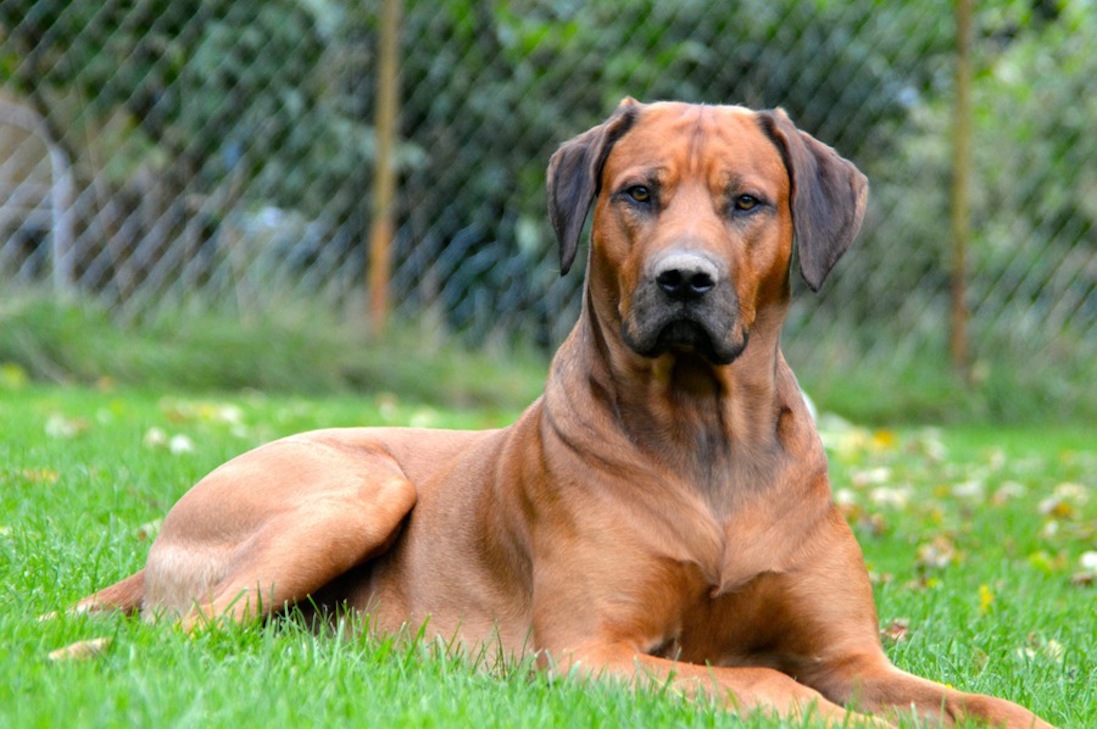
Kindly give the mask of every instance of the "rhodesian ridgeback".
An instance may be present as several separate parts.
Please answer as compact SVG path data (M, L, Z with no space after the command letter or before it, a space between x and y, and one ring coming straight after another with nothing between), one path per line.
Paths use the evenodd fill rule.
M605 122L560 146L547 172L550 219L559 240L563 273L572 266L592 206L593 224L581 316L553 359L544 394L510 428L478 432L380 428L325 429L282 439L237 457L198 482L168 513L143 570L81 601L77 609L118 608L195 624L258 619L293 607L369 612L371 629L392 633L429 622L429 631L470 645L496 640L509 655L536 653L540 664L553 671L655 678L691 695L701 693L743 713L761 710L794 717L812 712L839 723L850 705L884 723L910 710L948 724L965 717L1014 728L1050 725L1005 699L969 694L903 672L890 663L881 648L872 594L859 545L831 498L824 448L778 340L790 301L790 269L794 247L803 279L817 291L859 230L867 199L867 178L834 150L794 127L784 112L673 103L641 104L627 98Z

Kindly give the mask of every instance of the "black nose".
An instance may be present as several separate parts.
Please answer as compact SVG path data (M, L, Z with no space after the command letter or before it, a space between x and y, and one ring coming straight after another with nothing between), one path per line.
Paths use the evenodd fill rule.
M668 298L675 301L688 302L702 298L715 287L718 273L715 266L706 258L693 254L670 256L659 264L655 272L655 282Z

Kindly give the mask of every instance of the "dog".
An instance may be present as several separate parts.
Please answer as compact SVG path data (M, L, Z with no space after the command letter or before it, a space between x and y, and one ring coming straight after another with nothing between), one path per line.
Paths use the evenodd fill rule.
M390 634L429 621L430 632L473 645L496 641L510 656L533 652L546 670L592 676L648 677L739 710L846 721L848 704L883 724L909 710L947 724L969 718L1011 728L1051 726L1005 699L969 694L900 671L881 649L871 588L858 544L831 497L824 448L778 340L790 301L794 250L802 278L816 292L857 234L865 211L868 180L854 165L794 125L783 111L625 100L607 120L559 147L547 172L548 206L565 275L576 258L584 225L593 208L588 267L579 320L553 359L543 395L509 428L476 432L389 428L326 429L289 437L247 452L210 473L177 502L166 517L143 570L79 602L78 610L118 609L178 621L189 630L209 622L256 620L295 606L368 612L371 628Z

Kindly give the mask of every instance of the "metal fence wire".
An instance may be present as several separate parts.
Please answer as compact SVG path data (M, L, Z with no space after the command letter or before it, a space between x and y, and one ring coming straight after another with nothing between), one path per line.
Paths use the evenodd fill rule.
M869 175L873 191L863 233L819 296L798 292L785 336L797 364L840 371L869 363L901 366L946 350L950 302L952 138L958 36L953 2L944 0L742 0L735 2L628 0L581 2L406 0L400 26L397 208L390 289L399 317L431 318L475 340L520 338L551 347L570 328L579 306L580 273L561 278L544 204L544 169L555 146L604 118L624 95L785 108L799 126L834 146ZM253 311L307 298L361 316L365 300L370 191L374 184L380 0L108 0L104 2L0 0L0 281L34 281L95 297L126 318L188 302ZM970 239L966 299L976 371L1007 360L1073 384L1093 380L1097 333L1097 16L1090 1L983 2L974 14Z

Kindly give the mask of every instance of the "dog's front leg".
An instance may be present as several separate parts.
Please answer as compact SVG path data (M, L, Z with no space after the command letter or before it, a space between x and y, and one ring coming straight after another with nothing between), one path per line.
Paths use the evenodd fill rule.
M795 720L817 717L827 726L856 726L889 727L893 725L882 720L854 713L828 700L818 692L773 669L761 667L719 667L681 662L640 653L626 644L589 646L548 656L543 659L550 671L594 678L618 678L641 685L667 685L682 694L692 698L713 700L745 717L757 713Z
M809 681L833 700L851 704L859 709L894 717L913 714L922 719L948 726L964 721L974 721L1008 729L1053 729L1051 725L1024 708L1009 701L985 695L966 693L902 671L893 665L881 654L836 662L821 681Z

